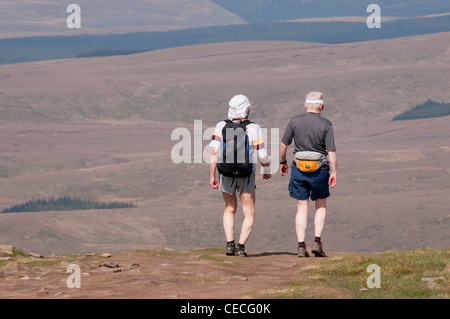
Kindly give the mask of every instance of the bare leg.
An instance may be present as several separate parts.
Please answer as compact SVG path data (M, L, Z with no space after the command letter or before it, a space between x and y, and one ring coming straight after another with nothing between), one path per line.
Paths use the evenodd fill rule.
M243 223L241 228L241 232L239 240L239 244L245 245L248 239L253 228L255 217L255 192L251 193L242 193L239 195L242 203L243 212L244 218Z
M227 241L231 241L234 240L234 225L235 215L237 208L237 202L236 195L231 195L227 193L223 192L223 197L225 201L225 208L223 216L223 223L226 239Z
M324 199L317 199L316 202L316 210L314 224L315 222L315 236L317 237L321 237L326 221L326 198Z
M295 222L298 242L304 242L305 240L308 213L309 209L309 200L298 200L297 203L297 212Z

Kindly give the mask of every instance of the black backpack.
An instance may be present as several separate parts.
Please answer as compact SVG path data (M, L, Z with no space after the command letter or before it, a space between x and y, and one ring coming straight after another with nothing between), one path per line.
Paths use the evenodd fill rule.
M253 170L253 165L250 159L251 159L248 137L246 131L248 125L252 123L248 120L245 120L239 123L235 123L230 120L225 120L226 124L222 131L222 160L218 165L218 172L224 176L233 177L246 177L250 176Z

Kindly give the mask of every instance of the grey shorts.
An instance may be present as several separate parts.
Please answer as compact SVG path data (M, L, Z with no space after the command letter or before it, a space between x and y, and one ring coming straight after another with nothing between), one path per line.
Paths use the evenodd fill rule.
M237 178L224 176L219 173L219 190L228 194L233 195L237 192L238 193L253 193L255 189L255 174L253 171L249 177L243 177Z

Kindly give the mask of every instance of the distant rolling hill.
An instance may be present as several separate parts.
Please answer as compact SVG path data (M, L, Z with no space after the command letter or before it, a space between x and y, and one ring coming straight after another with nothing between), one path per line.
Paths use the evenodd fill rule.
M382 27L378 29L369 29L365 22L332 21L326 22L319 21L289 22L270 22L206 27L181 30L158 32L144 32L113 34L89 34L82 29L73 36L31 37L8 39L0 40L0 64L5 64L32 61L72 58L83 56L96 56L125 54L201 44L243 41L301 41L321 43L345 43L394 38L450 31L450 15L438 15L440 16L410 18L383 22Z
M163 31L180 29L241 23L245 22L242 18L226 10L209 0L154 0L150 1L130 0L117 0L113 2L105 0L98 0L94 1L82 0L71 2L61 0L43 1L39 0L29 1L14 1L0 0L0 38L49 35L103 34L145 31ZM66 13L67 6L72 3L77 3L81 9L81 29L69 29L66 24L66 20L72 12Z
M374 1L368 0L323 0L319 2L300 0L271 0L267 1L253 0L153 0L149 1L131 0L127 1L121 0L112 1L100 0L93 1L83 0L75 1L81 7L81 29L67 29L66 20L70 14L65 11L71 2L61 0L45 1L41 0L25 1L16 1L0 0L0 38L51 35L101 34L126 33L144 31L163 31L215 26L261 22L278 22L282 21L312 18L331 17L368 16L367 7ZM376 2L381 8L382 17L415 17L450 12L450 4L445 0L437 0L425 2L410 0L380 0Z
M238 91L244 91L260 105L254 116L267 119L267 125L281 125L294 107L298 106L305 91L319 86L328 93L327 110L331 119L347 123L392 117L430 99L449 100L447 67L450 58L448 48L450 32L431 35L385 40L333 45L295 42L242 42L204 45L164 50L121 57L74 59L1 66L0 117L1 121L26 123L69 122L84 120L122 120L134 118L145 120L192 123L200 117L204 122L211 123L217 119L218 109L226 98ZM348 103L347 92L354 92L350 107L345 107Z

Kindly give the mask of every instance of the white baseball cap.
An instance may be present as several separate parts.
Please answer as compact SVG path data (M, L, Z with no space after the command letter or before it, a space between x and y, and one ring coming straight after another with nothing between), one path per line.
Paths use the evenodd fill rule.
M250 107L253 103L244 95L240 94L235 96L229 101L229 108L228 117L229 119L244 118L247 116L250 109Z

